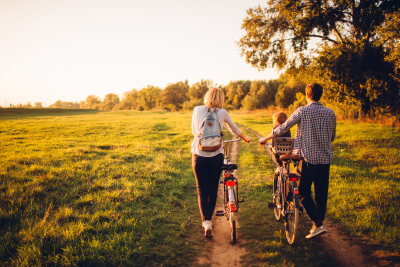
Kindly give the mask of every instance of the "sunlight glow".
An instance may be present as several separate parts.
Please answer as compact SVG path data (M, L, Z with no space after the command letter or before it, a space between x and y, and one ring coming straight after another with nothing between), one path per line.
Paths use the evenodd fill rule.
M260 1L214 1L190 2L181 0L167 1L158 0L146 1L93 1L87 0L75 1L52 1L48 0L28 1L19 0L11 1L0 1L0 54L0 105L4 107L4 99L9 103L23 103L40 101L48 105L58 100L67 101L81 101L91 94L97 95L103 98L105 94L114 93L121 95L132 88L141 89L149 84L163 88L169 83L187 80L192 84L203 79L209 79L218 84L226 85L232 80L252 80L277 78L276 70L259 71L246 64L235 44L243 34L240 28L247 8L257 5Z

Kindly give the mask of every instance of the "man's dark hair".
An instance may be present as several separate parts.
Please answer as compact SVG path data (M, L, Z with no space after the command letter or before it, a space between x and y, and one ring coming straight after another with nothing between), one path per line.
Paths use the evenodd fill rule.
M323 91L322 87L320 84L316 83L311 83L306 86L306 93L309 97L312 100L317 101L321 98Z

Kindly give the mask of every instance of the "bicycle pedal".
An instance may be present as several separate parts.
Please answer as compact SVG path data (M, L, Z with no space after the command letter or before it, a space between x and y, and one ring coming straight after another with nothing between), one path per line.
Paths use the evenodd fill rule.
M268 204L268 208L274 209L276 206L276 204L272 202L271 202L269 203Z
M244 202L244 198L243 197L239 197L238 202Z
M224 216L225 214L226 213L222 210L217 211L215 212L216 216Z

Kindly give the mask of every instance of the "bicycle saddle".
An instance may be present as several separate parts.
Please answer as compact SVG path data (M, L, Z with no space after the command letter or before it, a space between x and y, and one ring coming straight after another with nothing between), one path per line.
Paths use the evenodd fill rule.
M222 165L221 169L224 170L233 170L237 169L237 165L235 164L224 165L226 164Z
M285 154L280 156L280 160L284 161L288 160L292 160L299 161L302 159L301 157L297 155Z

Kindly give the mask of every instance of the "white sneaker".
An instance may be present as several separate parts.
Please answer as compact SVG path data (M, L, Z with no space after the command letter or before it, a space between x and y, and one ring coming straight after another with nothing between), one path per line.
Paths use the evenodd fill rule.
M314 230L316 228L316 224L314 222L312 228L309 232L310 232L310 235Z
M212 229L212 225L211 221L207 220L203 222L203 227L205 231L205 237L210 238L213 236Z
M312 230L311 228L310 234L305 237L308 239L313 238L326 233L327 231L324 225L321 225L323 226L313 228Z

